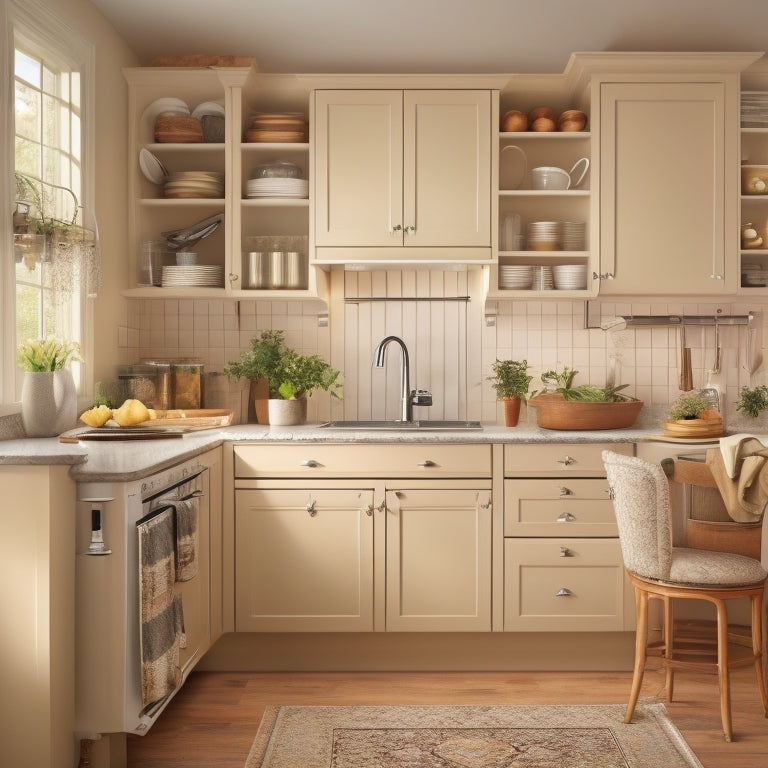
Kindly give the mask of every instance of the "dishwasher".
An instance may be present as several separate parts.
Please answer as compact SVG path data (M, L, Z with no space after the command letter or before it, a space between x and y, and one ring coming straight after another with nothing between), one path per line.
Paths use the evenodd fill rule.
M76 730L100 734L124 732L142 735L147 732L210 645L210 571L209 552L210 486L209 469L199 457L138 480L126 482L79 482L76 525ZM163 695L148 698L146 683L150 642L149 621L142 621L142 606L148 603L150 573L141 565L142 527L173 509L173 545L177 545L179 503L194 500L183 509L194 509L194 568L186 572L184 581L173 582L178 570L172 572L173 599L182 607L174 615L184 623L176 627L179 637L169 652L174 682ZM178 561L178 551L168 556Z

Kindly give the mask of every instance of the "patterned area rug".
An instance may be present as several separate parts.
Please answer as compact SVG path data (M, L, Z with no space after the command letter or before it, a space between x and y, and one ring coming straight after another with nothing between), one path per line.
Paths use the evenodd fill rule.
M702 768L700 763L668 717L662 703L644 703L637 707L633 723L623 724L624 705L558 706L464 706L316 707L288 706L267 708L244 768Z

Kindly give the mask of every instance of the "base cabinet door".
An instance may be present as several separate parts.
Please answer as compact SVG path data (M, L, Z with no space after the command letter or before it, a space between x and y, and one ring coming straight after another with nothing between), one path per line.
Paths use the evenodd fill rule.
M371 631L373 627L373 489L243 489L236 490L235 551L235 623L237 631Z
M488 489L386 490L386 563L386 631L490 631L491 627L491 493Z

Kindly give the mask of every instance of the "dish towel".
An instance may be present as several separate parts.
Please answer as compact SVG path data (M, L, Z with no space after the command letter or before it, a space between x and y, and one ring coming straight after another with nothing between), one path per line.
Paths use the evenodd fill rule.
M731 476L720 449L708 449L706 453L706 462L712 473L723 500L729 516L736 522L759 522L768 503L768 450L758 442L762 449L759 453L744 455L739 458L740 463L736 464L738 470L735 476Z
M175 591L176 576L175 557L176 542L175 529L175 508L167 507L146 520L137 523L140 570L140 633L142 702L145 708L172 693L182 681L179 655L183 621L180 602Z
M198 574L198 513L199 501L196 496L188 499L164 502L175 509L176 537L176 581L181 582L189 581Z

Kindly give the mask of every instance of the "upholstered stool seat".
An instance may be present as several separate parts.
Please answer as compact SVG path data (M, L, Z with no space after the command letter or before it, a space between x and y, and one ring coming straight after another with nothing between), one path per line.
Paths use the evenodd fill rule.
M763 603L768 573L756 559L735 553L672 547L668 480L660 465L605 450L602 455L616 515L623 560L636 597L636 631L635 660L631 693L624 720L630 723L638 699L648 655L660 655L666 672L665 683L667 701L672 701L675 669L717 672L719 680L721 719L726 742L733 738L731 715L729 670L733 666L754 665L764 714L768 717L768 699L765 676L765 638L763 634ZM685 644L675 637L672 599L704 600L714 605L717 613L717 632L713 661L703 659L708 643L705 638L687 638ZM751 637L729 635L726 603L731 599L749 598L751 607ZM648 643L648 607L650 598L661 600L664 615L662 640L658 643ZM742 646L742 653L729 658L729 640Z

